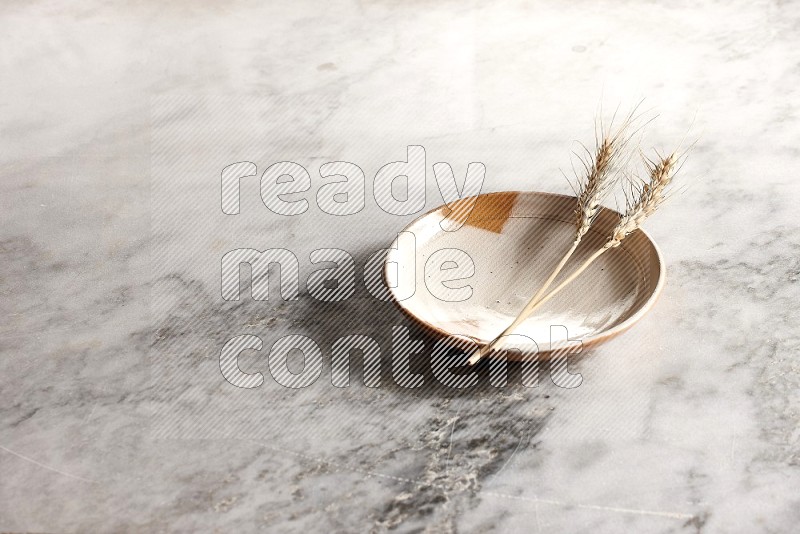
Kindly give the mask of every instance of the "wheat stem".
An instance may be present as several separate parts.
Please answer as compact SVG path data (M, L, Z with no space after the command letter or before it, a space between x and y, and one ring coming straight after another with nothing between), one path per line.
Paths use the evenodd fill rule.
M479 361L482 357L492 349L498 340L513 330L533 312L537 307L537 301L546 291L566 264L580 244L580 239L576 239L546 281L509 326L507 327L488 344L481 348L475 351L468 361L469 365L473 365Z
M526 307L508 327L491 342L475 352L468 361L468 365L473 365L479 361L485 355L502 344L502 339L516 328L536 311L587 269L592 263L611 247L603 247L590 256L578 269L545 296L538 300L532 299Z
M525 313L528 308L532 307L550 286L566 264L580 244L580 239L573 242L571 247L560 261L554 270L543 285L531 299L521 313L521 314Z
M617 158L627 141L624 136L624 132L634 116L630 115L615 133L602 139L598 144L591 164L581 159L586 171L586 176L583 180L579 180L580 191L577 197L577 204L575 225L576 229L574 240L571 246L542 286L526 305L511 324L498 336L488 344L474 353L469 360L471 365L475 363L488 352L492 349L497 340L514 329L531 314L539 298L546 292L567 263L580 244L583 237L588 231L601 207L601 202L615 181L611 173Z
M516 328L526 319L584 272L593 262L608 250L619 246L625 237L640 228L645 219L653 213L667 197L667 189L674 177L679 158L674 153L661 158L656 162L645 159L645 164L649 172L649 181L636 190L638 198L633 202L629 202L626 211L612 231L605 245L594 253L566 279L542 298L541 295L552 282L574 252L580 242L580 227L578 236L570 249L543 286L515 319L499 336L483 347L475 351L468 361L469 365L473 365L494 348L501 339Z
M542 306L573 281L581 274L596 260L611 247L605 247L605 246L591 255L582 265L567 278L546 295L539 300L527 310L527 312L524 317L520 317L514 328L522 322L535 311ZM513 328L509 327L509 331ZM509 332L504 332L504 335Z

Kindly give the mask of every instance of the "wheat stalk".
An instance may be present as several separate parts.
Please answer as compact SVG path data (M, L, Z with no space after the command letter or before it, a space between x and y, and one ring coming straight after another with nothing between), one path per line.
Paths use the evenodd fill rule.
M657 162L642 156L649 175L649 180L640 186L632 182L630 194L626 194L627 205L625 214L621 217L604 246L594 253L573 273L545 296L532 299L520 315L496 338L482 349L475 352L468 361L469 365L474 365L497 344L500 339L514 329L587 269L592 263L608 250L619 246L628 235L640 228L642 224L667 198L667 190L675 175L679 158L675 152L665 157L659 157Z
M513 322L489 343L475 352L469 361L474 364L492 349L497 340L515 329L530 313L539 300L561 272L580 244L584 236L590 228L600 209L602 201L616 181L614 170L621 154L630 138L625 132L635 119L635 107L615 133L603 136L600 141L596 128L595 132L596 150L590 161L579 158L584 167L585 173L583 178L578 177L577 207L575 211L575 235L571 245L544 283L529 301ZM586 150L590 157L593 155ZM613 119L609 131L613 126ZM602 124L600 130L602 136Z

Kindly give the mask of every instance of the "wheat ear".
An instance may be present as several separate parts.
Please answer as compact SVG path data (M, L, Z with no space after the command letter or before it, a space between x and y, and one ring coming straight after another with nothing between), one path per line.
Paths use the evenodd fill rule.
M632 185L633 193L638 199L634 202L628 204L625 214L621 217L604 246L594 253L574 272L554 289L546 295L527 307L503 333L481 350L475 352L467 362L471 365L477 363L502 337L510 332L530 316L537 309L547 302L581 274L598 258L608 250L619 246L626 236L639 228L644 221L659 207L667 197L667 189L674 177L678 159L675 153L661 159L657 162L644 158L645 164L649 172L649 180L641 186Z
M581 189L578 197L575 222L576 232L571 246L546 281L530 301L528 305L536 302L545 292L553 282L580 244L584 235L588 232L599 210L603 199L613 184L614 180L612 169L617 159L621 149L621 138L622 130L616 135L609 138L604 138L597 148L593 162L587 173L586 177L581 183Z

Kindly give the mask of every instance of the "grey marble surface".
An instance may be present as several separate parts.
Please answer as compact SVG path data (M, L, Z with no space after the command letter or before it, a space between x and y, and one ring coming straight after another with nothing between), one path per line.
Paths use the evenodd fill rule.
M58 2L9 2L0 7L3 47L0 262L0 530L76 532L160 531L399 532L794 532L800 522L800 284L798 108L800 76L800 5L780 2L492 2L170 3L89 1L70 7ZM683 171L689 187L646 225L667 258L668 283L655 309L634 329L572 363L584 380L578 389L562 389L543 379L538 388L523 388L514 372L503 390L481 385L461 392L441 387L428 375L422 389L402 389L384 372L380 388L365 388L358 370L349 389L332 388L327 358L338 335L369 334L388 350L392 326L411 326L390 304L373 300L361 285L347 302L322 305L302 294L296 302L224 302L219 293L219 256L234 247L285 247L300 257L302 281L311 270L307 252L321 246L347 249L360 263L412 219L382 214L369 194L364 212L346 218L325 217L312 201L308 214L291 218L273 216L259 204L256 181L242 185L242 217L233 224L219 212L219 175L224 165L249 159L262 171L274 161L293 160L309 169L316 190L320 163L342 159L358 163L370 181L382 164L404 158L406 145L424 145L428 164L447 160L460 175L471 160L487 165L485 191L526 189L569 192L558 169L567 169L574 140L589 142L597 110L642 99L662 116L647 131L646 144L670 149L686 134L698 140ZM264 353L242 357L242 368L267 372L264 386L251 390L234 389L220 374L218 353L227 339L246 332L260 337L267 348L284 333L307 333L319 343L327 361L320 381L303 390L282 389L268 376ZM429 173L428 209L442 203ZM413 331L429 350L433 341Z

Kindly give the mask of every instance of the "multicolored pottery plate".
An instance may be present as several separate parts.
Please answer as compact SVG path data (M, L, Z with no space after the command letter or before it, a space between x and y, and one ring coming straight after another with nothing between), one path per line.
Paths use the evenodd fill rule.
M397 304L406 314L429 330L444 336L457 334L469 337L479 344L486 344L511 323L530 298L541 286L573 242L575 197L540 192L500 192L478 196L470 213L467 198L450 207L442 206L420 217L404 229L402 247L399 235L386 258L384 277ZM653 306L664 284L665 270L659 249L645 231L638 230L626 238L622 245L605 253L568 286L526 320L516 331L534 340L541 354L567 339L582 341L584 347L605 341L632 326ZM593 252L603 245L620 216L616 211L604 208L574 255L552 287L564 279ZM454 232L444 230L461 213L467 213L463 226ZM399 282L404 277L416 281L411 292ZM409 233L413 235L413 247L409 246Z

